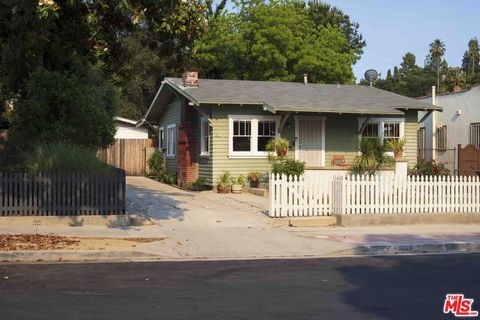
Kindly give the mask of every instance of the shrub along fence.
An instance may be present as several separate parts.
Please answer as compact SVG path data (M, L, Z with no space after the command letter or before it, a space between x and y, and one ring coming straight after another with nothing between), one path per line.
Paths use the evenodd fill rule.
M33 174L0 172L0 216L61 216L84 215L112 215L125 214L125 171L118 169L113 169L107 173L39 173Z
M385 214L408 213L429 213L480 212L480 178L475 176L401 176L381 175L377 176L359 175L350 175L346 176L336 176L329 179L316 180L300 177L272 176L270 180L270 217L299 216L309 216L337 214Z

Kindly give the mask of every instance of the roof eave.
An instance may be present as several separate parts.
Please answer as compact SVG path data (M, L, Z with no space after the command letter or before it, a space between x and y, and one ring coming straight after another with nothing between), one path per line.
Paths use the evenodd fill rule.
M197 106L199 106L199 101L182 89L176 84L172 81L166 78L163 82L167 84L178 93L182 95Z

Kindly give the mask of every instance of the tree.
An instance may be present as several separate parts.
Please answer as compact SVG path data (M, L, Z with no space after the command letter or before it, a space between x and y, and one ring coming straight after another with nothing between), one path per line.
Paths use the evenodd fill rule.
M390 69L388 70L386 78L378 80L375 85L379 88L411 97L418 97L429 93L431 86L435 83L434 74L427 68L421 68L416 63L416 58L413 53L407 52L403 57L399 68L395 65L393 75Z
M442 58L445 53L445 46L444 42L437 38L429 45L430 50L429 51L429 56L426 58L435 63L435 65L437 73L437 85L438 89L440 86L440 71Z
M213 18L215 18L224 10L226 5L228 1L226 0L220 0L214 10L213 5L213 0L206 0L206 4L208 9L206 15L207 19L210 20Z
M407 73L414 70L418 68L418 67L416 64L416 58L414 54L410 52L408 52L403 56L402 60L401 67L404 73Z
M33 72L27 86L25 96L18 101L11 116L11 122L10 137L13 144L18 150L30 150L37 145L59 143L74 144L93 149L104 148L114 142L115 127L113 121L117 101L117 97L115 89L96 75L91 69L82 70L83 75L79 78L78 73L49 71L41 67Z
M449 68L446 74L445 80L450 86L453 91L456 92L460 91L465 85L466 81L466 77L465 73L462 69L458 67L453 67L455 68Z
M265 80L303 81L303 74L308 73L310 82L329 82L352 83L354 78L352 68L356 56L342 30L334 26L315 25L309 18L307 8L297 1L289 1L265 3L261 1L243 3L237 12L224 13L211 20L208 32L201 38L195 42L194 50L195 56L195 65L203 76L215 78Z
M26 85L33 71L40 66L52 71L76 71L76 65L96 65L107 81L124 84L132 77L139 60L132 57L138 53L133 51L133 47L139 50L141 56L149 57L148 64L162 66L162 74L178 75L190 64L192 43L205 31L207 6L204 1L181 1L161 0L157 1L109 0L82 1L46 0L32 1L0 1L0 8L0 88L0 100L22 97L26 91ZM122 100L132 107L140 101L137 96L132 100L132 95L121 89ZM137 110L133 110L132 114L137 114L146 108L142 101ZM131 45L132 39L139 39L136 46ZM161 81L157 77L155 87Z
M469 41L468 46L468 55L470 62L471 73L473 77L475 74L475 67L479 62L479 56L480 56L478 40L474 38Z
M354 63L359 59L363 53L363 49L367 44L359 30L359 24L351 21L349 16L344 13L339 9L326 3L316 0L308 1L308 12L309 18L313 21L316 26L333 26L339 28L343 33L347 39L351 50L355 53L355 59Z

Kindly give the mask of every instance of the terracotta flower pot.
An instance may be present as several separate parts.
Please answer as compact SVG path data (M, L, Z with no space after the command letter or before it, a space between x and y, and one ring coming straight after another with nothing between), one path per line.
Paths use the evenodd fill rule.
M403 150L397 150L399 151L395 151L394 154L395 159L399 159L403 158Z
M275 152L277 152L277 156L279 157L283 157L282 158L286 156L288 151L285 147L284 149L279 149Z
M217 193L224 194L229 193L230 191L229 189L225 188L226 189L222 188L218 188L217 186Z

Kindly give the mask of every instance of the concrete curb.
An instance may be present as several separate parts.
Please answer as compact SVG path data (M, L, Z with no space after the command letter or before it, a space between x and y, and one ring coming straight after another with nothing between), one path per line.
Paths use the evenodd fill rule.
M390 255L413 254L449 253L476 253L480 252L480 242L460 242L437 243L407 244L383 244L361 245L350 249L339 251L333 254L336 256L355 255Z
M154 260L166 258L158 255L134 251L74 251L53 250L49 251L0 251L0 263L22 263L45 262L125 262L134 261L135 259L150 260Z
M314 258L329 258L349 256L381 256L423 254L479 253L480 253L480 242L448 242L450 243L420 244L383 244L361 245L350 249L319 255L312 254L298 255L273 255L233 257L224 256L214 257L203 256L199 257L192 256L188 257L177 257L165 256L136 251L70 251L62 250L40 251L0 251L0 264L11 263L82 263L94 262L101 263L126 262L169 261L204 261L227 260L291 259Z

